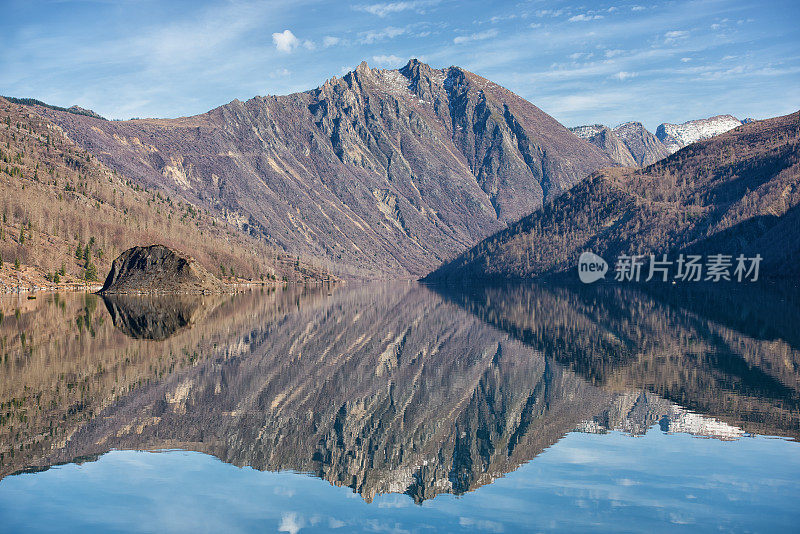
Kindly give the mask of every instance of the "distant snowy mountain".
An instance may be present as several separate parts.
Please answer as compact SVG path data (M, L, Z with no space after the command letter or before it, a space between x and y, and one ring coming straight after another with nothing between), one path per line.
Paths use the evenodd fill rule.
M751 117L742 121L730 115L720 115L704 119L694 120L679 124L663 123L658 126L655 135L649 131L639 122L626 122L613 128L600 124L587 125L569 128L575 135L586 140L605 151L614 161L623 166L638 166L645 167L662 159L676 152L689 144L721 134L741 125L755 121Z
M663 123L656 129L656 136L667 148L671 154L689 144L715 136L742 125L742 121L730 115L719 115L709 118L690 121L680 124Z
M612 129L600 124L581 126L569 129L577 136L588 141L606 152L614 161L623 166L647 166L671 154L661 142L639 122L627 122Z

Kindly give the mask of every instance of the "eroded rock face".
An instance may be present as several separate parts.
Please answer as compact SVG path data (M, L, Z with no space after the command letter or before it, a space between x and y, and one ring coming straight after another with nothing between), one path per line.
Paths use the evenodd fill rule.
M105 294L168 293L199 293L222 292L226 290L225 285L193 259L163 245L153 245L145 247L134 247L124 252L113 262L112 267L100 293Z

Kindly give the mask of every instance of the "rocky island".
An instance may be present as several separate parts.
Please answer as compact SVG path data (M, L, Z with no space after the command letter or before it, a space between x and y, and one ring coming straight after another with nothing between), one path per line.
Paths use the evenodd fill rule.
M163 245L153 245L144 247L133 247L122 253L114 262L103 286L99 293L104 294L152 294L175 293L218 293L228 290L224 284L194 259Z

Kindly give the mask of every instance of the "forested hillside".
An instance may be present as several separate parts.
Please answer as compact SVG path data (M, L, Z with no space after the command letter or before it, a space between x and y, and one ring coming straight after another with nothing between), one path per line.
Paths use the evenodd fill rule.
M751 257L759 253L764 259L762 271L766 277L796 277L800 272L797 261L800 256L800 117L799 113L750 123L717 137L690 145L664 160L643 169L609 169L596 173L551 203L481 243L431 275L430 279L457 278L525 278L564 272L575 268L581 251L590 250L612 262L619 254L657 254L678 251L733 255L743 253Z
M31 108L0 99L0 258L0 289L21 286L91 282L102 281L113 259L122 251L132 246L162 243L190 254L218 276L232 278L296 279L321 276L319 272L294 257L278 254L262 242L242 235L226 222L177 197L146 189L101 164L95 157L73 143L58 126L31 112Z

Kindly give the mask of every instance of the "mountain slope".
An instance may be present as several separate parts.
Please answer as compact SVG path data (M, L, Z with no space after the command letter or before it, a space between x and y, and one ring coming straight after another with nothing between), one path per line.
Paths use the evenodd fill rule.
M431 279L477 277L524 278L564 272L575 268L580 253L588 249L610 260L620 254L655 254L683 250L709 253L763 255L762 273L767 276L798 276L800 200L800 111L787 116L746 124L728 133L691 145L662 161L644 169L612 169L596 173L545 207L486 240L433 273Z
M237 226L243 232L293 254L312 257L348 276L371 277L419 276L561 193L596 169L614 164L602 151L570 134L562 125L525 100L479 76L455 67L437 70L414 60L400 70L370 69L365 63L341 78L333 78L315 90L284 96L256 97L246 102L234 101L202 115L171 120L106 121L36 106L36 111L57 123L70 137L110 167L131 177L138 183L180 196Z
M44 279L59 271L60 284L103 280L115 256L131 246L163 243L190 254L211 271L219 273L222 265L227 272L252 277L263 275L291 278L319 278L305 264L301 265L294 258L282 257L264 243L241 234L221 219L179 198L142 188L123 175L110 170L93 156L75 144L57 125L35 113L30 107L12 103L0 98L0 259L0 292L12 287L51 284Z

